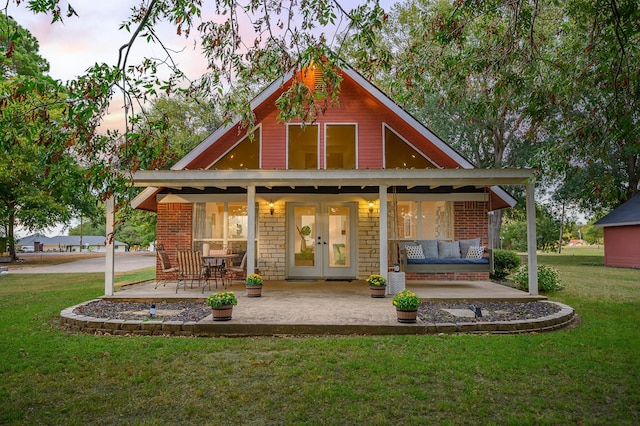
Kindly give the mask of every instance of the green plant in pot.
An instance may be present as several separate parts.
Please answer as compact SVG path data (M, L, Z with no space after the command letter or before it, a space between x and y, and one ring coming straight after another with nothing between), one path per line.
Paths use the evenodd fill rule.
M371 274L366 280L367 284L369 285L371 297L376 298L385 298L387 280L384 276L377 274Z
M246 288L248 297L261 297L261 293L263 282L262 278L259 274L253 273L247 276L245 283Z
M415 323L417 316L417 310L421 302L419 297L413 292L407 289L405 289L394 296L392 302L396 309L398 322L405 323Z
M231 318L233 306L237 305L238 301L233 291L227 291L225 292L215 293L210 295L205 302L206 305L212 308L213 320L216 321L223 321L230 320Z
M263 285L263 281L262 277L258 274L254 273L247 275L246 284L246 286L259 286Z

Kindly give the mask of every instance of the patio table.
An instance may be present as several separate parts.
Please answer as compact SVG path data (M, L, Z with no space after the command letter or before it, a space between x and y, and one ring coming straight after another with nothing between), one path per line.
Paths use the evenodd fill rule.
M216 284L217 289L217 281L218 277L220 278L224 287L227 288L224 280L226 269L226 263L227 259L231 259L237 256L237 254L210 254L202 257L205 264L208 269L207 273L212 276Z

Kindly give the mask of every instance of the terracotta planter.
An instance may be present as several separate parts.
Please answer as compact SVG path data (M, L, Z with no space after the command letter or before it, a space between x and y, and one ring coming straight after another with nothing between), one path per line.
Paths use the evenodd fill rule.
M411 310L404 310L396 309L397 315L397 321L401 323L416 323L417 317L417 309Z
M384 298L386 293L386 286L370 286L370 294L372 298Z
M262 285L257 286L253 285L246 285L246 291L247 297L261 297Z
M233 305L225 305L216 308L212 308L213 321L227 321L232 319L232 315Z

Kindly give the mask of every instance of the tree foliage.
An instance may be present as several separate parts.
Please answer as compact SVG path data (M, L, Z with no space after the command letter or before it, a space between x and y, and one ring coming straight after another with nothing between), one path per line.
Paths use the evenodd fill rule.
M49 149L55 145L64 146L70 130L64 125L62 104L67 95L64 88L56 81L43 74L48 68L46 60L38 55L38 43L28 32L20 27L8 16L0 21L0 45L5 54L2 61L0 80L0 179L0 220L9 243L10 252L15 258L14 231L16 223L29 230L40 229L67 221L77 213L91 214L95 204L89 187L86 183L85 172L71 149Z

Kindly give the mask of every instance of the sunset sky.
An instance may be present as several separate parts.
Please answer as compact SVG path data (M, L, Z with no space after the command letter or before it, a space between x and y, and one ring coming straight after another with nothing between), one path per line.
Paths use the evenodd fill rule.
M14 5L9 5L9 13L22 26L28 29L39 41L41 55L47 59L51 66L50 75L56 79L67 80L79 75L96 62L101 63L116 64L118 56L118 49L129 39L130 34L123 30L118 30L121 23L129 16L132 0L86 1L76 0L71 2L79 17L65 18L63 24L57 23L51 25L51 18L44 15L35 15L26 9L25 2L18 7ZM175 55L177 61L189 78L197 78L206 70L206 63L200 52L200 48L197 44L195 29L190 38L178 37L175 33L175 29L168 25L161 25L159 32L163 40L170 48L182 52ZM138 59L143 55L160 56L164 54L159 47L139 41L134 52ZM339 0L346 11L366 2L363 0ZM204 6L203 11L204 19L213 19L215 15L212 6ZM387 12L396 0L380 0L382 6Z

